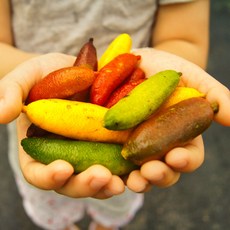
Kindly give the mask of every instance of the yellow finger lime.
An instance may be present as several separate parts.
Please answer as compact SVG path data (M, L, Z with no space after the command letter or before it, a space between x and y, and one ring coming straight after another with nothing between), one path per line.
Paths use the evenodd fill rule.
M109 130L103 127L103 122L104 116L108 109L104 107L97 105L89 103L84 102L72 101L61 99L43 99L31 103L23 107L23 112L25 112L30 121L39 127L52 133L58 134L66 137L75 139L84 140L105 142L120 143L124 143L126 140L131 130L121 131L115 131Z
M164 109L177 103L184 100L195 97L205 97L205 94L204 94L200 92L194 88L188 87L177 87L173 93L171 95L161 107L161 109Z
M109 45L105 51L102 55L98 62L98 70L99 70L104 66L111 61L117 56L124 53L129 53L131 49L132 44L132 40L130 36L128 34L124 33L119 35L109 44Z

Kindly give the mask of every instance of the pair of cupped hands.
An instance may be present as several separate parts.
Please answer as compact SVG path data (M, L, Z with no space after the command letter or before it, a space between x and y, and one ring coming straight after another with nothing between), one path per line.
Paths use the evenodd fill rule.
M185 146L175 148L166 154L164 161L156 160L150 161L142 165L140 169L133 171L124 178L119 177L111 174L109 170L102 166L98 165L92 166L83 172L76 175L73 172L73 168L69 163L62 160L58 160L48 165L41 164L33 159L25 153L20 145L21 139L25 138L27 129L30 123L25 114L21 113L22 106L27 97L29 92L33 85L50 72L57 69L73 65L76 57L58 53L52 53L38 56L27 61L20 65L4 77L0 82L0 123L8 123L17 118L17 122L19 146L19 159L22 172L26 180L31 184L41 189L50 190L54 190L58 193L74 198L91 197L102 199L108 198L123 193L126 186L131 190L135 192L147 192L152 186L167 187L174 185L179 180L181 173L186 173L194 171L201 166L204 160L204 146L202 136L198 136ZM172 69L183 73L179 85L183 86L192 87L205 94L207 99L210 103L217 102L219 106L219 110L214 119L220 124L226 126L230 126L230 96L229 89L223 85L203 70L196 65L186 60L171 54L151 48L135 49L133 53L141 55L141 60L140 65L148 77L157 72L168 69Z

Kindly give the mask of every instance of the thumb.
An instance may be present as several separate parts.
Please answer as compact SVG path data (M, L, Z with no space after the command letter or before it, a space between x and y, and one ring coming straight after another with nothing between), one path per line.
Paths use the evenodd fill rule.
M23 96L22 90L19 85L15 82L11 82L3 81L3 79L0 83L0 123L3 124L9 123L9 122L17 118L21 111L22 106Z
M7 74L0 82L0 123L8 123L18 117L22 109L22 105L28 94L32 86L38 81L41 76L41 71L37 63L36 58L34 58L21 64L16 68L12 71Z
M29 92L33 85L50 72L57 69L62 67L71 66L76 57L57 53L50 53L33 58L21 64L11 72L6 75L0 82L0 123L4 124L9 122L15 119L21 113L22 105L26 98Z

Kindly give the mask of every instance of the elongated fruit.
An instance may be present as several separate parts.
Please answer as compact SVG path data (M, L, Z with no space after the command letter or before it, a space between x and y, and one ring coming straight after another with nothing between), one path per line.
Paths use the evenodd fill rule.
M122 155L125 159L129 159L136 164L141 165L148 160L161 159L167 152L176 147L181 147L187 144L191 140L205 131L210 125L213 119L214 112L210 104L206 99L197 97L199 98L191 98L180 102L172 106L160 111L138 126L132 133L125 144L122 150Z
M97 71L98 62L97 61L97 53L96 48L93 43L93 38L90 38L88 42L84 44L82 48L80 50L74 63L74 66L83 66L91 69L95 71Z
M115 131L109 130L103 127L103 120L104 116L108 109L104 107L89 103L83 102L72 101L60 99L43 99L31 103L23 107L23 111L28 115L29 120L37 126L50 132L61 135L65 137L76 139L85 140L107 142L124 143L126 140L131 130L122 131Z
M122 175L130 173L130 172L138 167L131 162L126 160L121 156L121 152L122 146L117 144L113 144L93 142L80 141L68 140L62 140L46 138L26 138L21 141L21 144L26 153L27 153L33 158L41 163L48 164L58 159L64 160L70 163L74 168L75 173L79 173L85 170L92 165L99 164L104 166L110 170L112 174L117 175Z
M110 96L107 102L104 106L108 108L112 107L115 104L122 98L125 96L134 88L139 84L145 80L145 74L143 70L139 67L137 67L132 73L130 77L113 91Z
M116 130L121 130L131 128L135 126L140 123L146 119L161 106L162 103L168 98L178 85L180 78L181 73L179 73L173 70L167 70L158 73L152 76L134 88L127 96L123 98L117 103L109 109L107 113L105 114L104 125L107 129Z
M82 46L77 55L76 59L74 63L74 66L85 67L90 69L94 71L97 71L98 64L97 57L97 52L96 48L93 43L93 38L90 38L89 41ZM88 101L89 95L89 86L88 88L79 92L77 92L66 99L70 100L81 101Z
M91 87L90 97L90 101L95 104L102 105L104 105L108 99L112 92L114 90L124 81L131 75L133 71L136 67L141 57L129 53L125 53L120 55L115 58L105 66L98 72L98 74Z
M131 49L132 44L132 40L129 34L124 33L119 35L109 44L109 45L99 60L98 64L98 68L99 70L111 61L116 57L121 54L125 53L129 53Z
M71 67L68 67L60 69L50 73L40 81L32 87L29 93L27 100L27 104L37 100L43 99L54 98L67 98L73 95L90 87L95 79L95 75L94 71L88 68L82 67L75 66Z
M126 82L126 83L120 86L120 87L113 91L113 92L109 98L108 102L105 105L105 107L109 108L116 104L116 103L124 97L139 84L143 82L146 79L138 79L140 80Z
M184 100L195 97L205 97L205 94L204 94L200 92L194 88L188 87L177 87L175 90L165 102L161 107L161 109L164 109L177 103L183 100Z

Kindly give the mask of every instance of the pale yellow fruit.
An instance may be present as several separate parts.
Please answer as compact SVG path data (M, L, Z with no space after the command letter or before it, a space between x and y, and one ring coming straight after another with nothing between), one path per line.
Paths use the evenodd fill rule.
M188 87L177 87L175 90L167 100L161 107L161 109L164 109L177 103L184 100L195 97L205 97L205 94L204 94L200 92L194 88Z
M132 44L132 40L129 34L124 33L119 35L109 44L109 45L105 51L102 55L98 62L98 68L99 70L104 66L114 59L117 56L124 53L129 53L131 49Z

